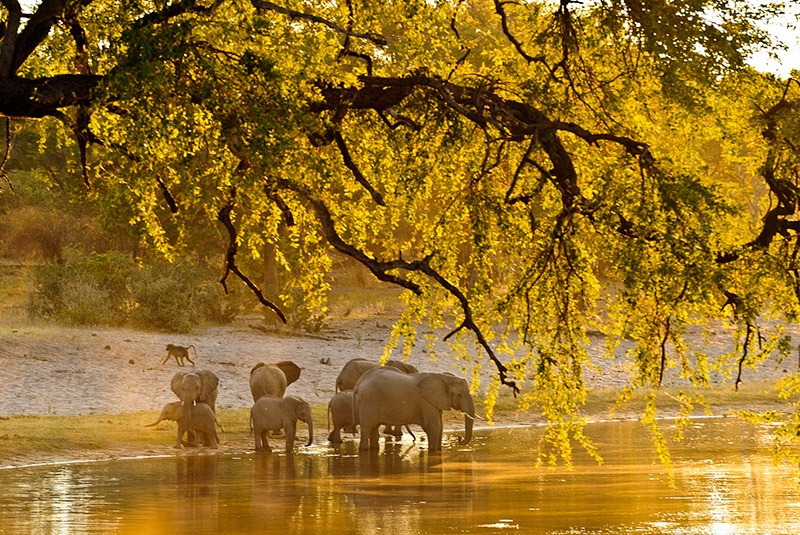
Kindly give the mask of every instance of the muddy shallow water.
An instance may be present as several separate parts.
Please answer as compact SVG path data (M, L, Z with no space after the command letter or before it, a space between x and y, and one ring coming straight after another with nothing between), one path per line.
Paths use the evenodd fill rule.
M346 442L340 449L319 445L301 449L293 455L275 454L214 455L205 451L190 455L0 470L0 533L64 534L289 533L395 534L450 533L647 534L800 534L800 492L793 468L774 465L770 456L768 431L733 419L699 419L687 433L685 442L672 445L674 465L671 476L655 457L647 432L636 422L590 424L587 430L606 459L602 466L578 453L572 469L535 466L534 451L541 429L533 428L481 430L467 449L459 447L452 436L442 455L429 455L423 446L407 442L386 444L379 453L359 454L356 442Z

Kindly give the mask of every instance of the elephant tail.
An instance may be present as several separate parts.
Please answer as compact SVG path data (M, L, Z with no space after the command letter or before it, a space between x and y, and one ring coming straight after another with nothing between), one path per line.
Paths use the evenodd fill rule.
M358 397L358 391L353 389L353 400L352 407L353 425L355 426L359 425Z
M222 432L226 432L225 431L223 427L219 422L215 415L214 420L216 425Z

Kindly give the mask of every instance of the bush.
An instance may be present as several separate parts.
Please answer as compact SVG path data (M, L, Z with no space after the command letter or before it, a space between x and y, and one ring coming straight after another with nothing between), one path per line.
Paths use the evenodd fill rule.
M132 326L174 332L187 332L203 321L224 322L232 321L243 307L237 300L229 300L216 281L216 273L189 263L173 264L165 262L154 262L139 266L129 258L119 253L114 252L103 254L94 253L85 258L59 265L51 264L39 266L34 272L34 280L29 309L30 314L35 317L45 317L69 324L88 325Z

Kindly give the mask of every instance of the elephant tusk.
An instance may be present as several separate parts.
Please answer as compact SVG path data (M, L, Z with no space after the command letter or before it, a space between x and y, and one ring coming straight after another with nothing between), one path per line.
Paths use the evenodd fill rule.
M464 413L465 417L466 417L474 421L477 420L485 421L485 419L477 415L474 415L474 416L467 413Z

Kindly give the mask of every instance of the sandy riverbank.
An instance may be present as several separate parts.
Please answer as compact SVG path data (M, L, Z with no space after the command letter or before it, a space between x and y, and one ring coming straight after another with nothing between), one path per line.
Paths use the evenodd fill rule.
M23 415L47 415L70 416L159 411L164 404L176 400L169 387L170 379L179 368L173 359L162 365L166 344L193 345L197 352L197 367L213 370L221 378L218 407L232 409L248 408L252 403L248 385L249 370L258 361L293 360L303 369L300 379L288 389L287 394L303 398L312 404L326 404L333 394L336 375L349 359L359 357L377 360L382 354L390 333L390 321L382 318L340 320L319 334L311 335L278 330L264 331L257 320L241 322L233 326L203 328L192 334L181 335L106 328L84 329L3 321L0 325L0 380L4 386L0 391L0 417ZM624 345L617 350L613 359L602 358L604 340L593 336L590 352L602 371L588 370L586 376L589 389L618 389L629 382L631 364ZM468 377L470 366L452 361L444 344L434 345L436 360L432 361L426 343L414 347L409 361L422 370L445 371ZM746 369L746 380L773 381L794 372L797 364L771 359L757 371ZM719 335L711 338L699 337L693 341L713 359L734 349L734 340L729 331L720 330ZM500 425L533 423L538 416L514 412L497 419ZM681 384L677 369L670 369L665 378L665 386ZM483 384L487 384L493 369L484 363L481 375ZM138 451L108 453L113 458L142 454ZM317 439L323 441L327 433L323 425L318 425ZM250 444L240 441L225 448L246 448ZM733 380L724 373L716 379L721 383ZM169 454L174 452L156 450L156 454Z

